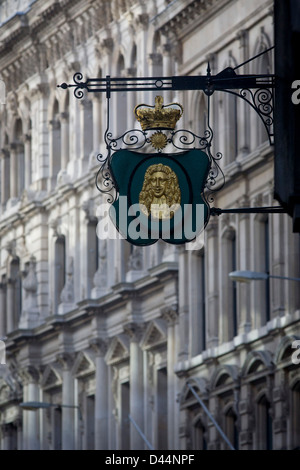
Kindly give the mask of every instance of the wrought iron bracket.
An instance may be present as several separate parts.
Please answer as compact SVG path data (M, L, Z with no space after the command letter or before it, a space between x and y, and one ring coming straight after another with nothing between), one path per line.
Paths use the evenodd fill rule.
M78 72L74 74L73 79L74 83L69 84L63 83L57 86L65 89L74 88L74 96L79 99L83 98L85 91L89 93L106 93L106 97L110 99L111 93L136 91L159 91L202 90L206 95L210 96L216 91L221 91L233 94L247 102L256 112L262 121L266 129L269 139L270 144L274 145L273 118L275 77L273 74L251 75L237 75L234 68L228 67L216 75L212 75L208 64L207 76L182 76L160 77L126 77L112 78L108 75L104 78L89 78L84 82L82 73Z
M279 206L272 206L268 207L264 207L244 208L240 208L224 209L213 207L210 208L210 215L214 216L218 216L224 213L234 213L238 214L243 213L287 213L287 212L283 207Z

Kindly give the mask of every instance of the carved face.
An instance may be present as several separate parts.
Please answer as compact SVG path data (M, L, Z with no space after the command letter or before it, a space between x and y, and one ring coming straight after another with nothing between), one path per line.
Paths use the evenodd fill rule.
M156 172L152 174L151 179L151 183L154 193L155 197L159 198L163 196L165 192L167 180L168 179L167 175L163 172Z

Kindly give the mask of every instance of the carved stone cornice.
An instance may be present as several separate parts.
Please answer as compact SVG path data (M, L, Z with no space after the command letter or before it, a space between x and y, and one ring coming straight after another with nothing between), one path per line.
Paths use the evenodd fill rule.
M174 304L174 305L163 307L161 310L161 315L163 319L167 322L168 326L172 326L176 323L178 322L179 315L178 311L178 307L177 304Z
M61 121L67 122L69 117L69 113L67 112L61 112L59 116Z
M208 9L212 9L216 4L217 8L221 2L220 0L193 0L185 6L184 4L182 8L179 12L177 7L173 9L174 12L172 16L170 10L171 9L167 9L156 17L154 23L156 27L164 36L171 37L178 37L179 34L193 23L200 20L204 16L202 11L208 11Z
M40 379L40 371L38 367L32 365L28 365L21 369L18 373L23 385L28 385L26 384L33 383L38 384L38 383Z
M36 95L39 97L45 98L48 96L49 92L49 84L47 83L38 83L32 91L31 89L31 97L33 97Z
M161 65L162 63L162 54L158 53L150 53L148 57L148 60L150 64L154 66L155 65Z
M2 148L0 151L0 158L3 158L4 159L9 157L9 152L7 148Z
M102 39L100 45L100 52L103 52L108 55L112 53L114 46L114 42L112 38L111 37L107 37L107 38Z
M70 370L73 365L74 361L74 354L73 354L65 352L57 354L56 359L56 360L63 370Z
M248 40L249 34L248 30L244 29L242 29L236 34L236 38L238 39L240 44L238 45L243 48L247 46L248 44Z
M60 128L60 121L55 119L49 121L49 125L51 129L52 130L56 130Z
M135 77L137 73L136 67L128 67L130 68L126 68L124 72L125 77Z
M93 204L91 200L86 200L85 202L84 200L81 207L85 214L85 218L90 222L96 222L98 221L97 217L93 215Z
M146 13L141 13L143 14L139 14L135 19L135 23L138 29L142 29L144 30L148 27L149 23L149 15Z
M250 207L250 201L248 196L247 195L243 195L240 199L238 199L237 203L237 207L242 208L246 208ZM247 219L250 217L250 214L246 213L241 213L240 212L239 217L240 220Z
M125 334L129 336L130 340L134 342L139 342L141 339L143 335L145 328L145 324L143 323L130 322L123 326L123 330Z
M31 135L28 133L24 134L23 134L21 138L22 143L24 144L28 142L31 142Z
M93 338L90 342L89 344L92 350L95 352L96 356L103 356L106 354L108 347L108 341L105 340L101 338Z

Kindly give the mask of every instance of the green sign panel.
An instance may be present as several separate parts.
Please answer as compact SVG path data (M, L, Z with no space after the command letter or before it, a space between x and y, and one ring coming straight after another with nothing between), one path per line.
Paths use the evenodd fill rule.
M194 240L207 224L209 217L209 207L203 198L202 193L210 167L210 162L206 153L198 149L195 149L174 154L144 154L127 150L120 150L114 153L111 162L111 170L119 196L110 209L110 216L118 231L132 244L140 246L153 244L159 239L174 244L182 244Z

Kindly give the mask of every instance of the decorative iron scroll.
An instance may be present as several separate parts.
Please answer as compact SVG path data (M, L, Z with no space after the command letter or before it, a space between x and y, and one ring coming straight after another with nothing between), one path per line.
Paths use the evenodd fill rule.
M225 180L224 174L218 162L222 158L222 154L219 152L214 156L211 151L211 145L213 138L213 131L210 126L204 133L204 136L200 136L189 130L183 129L162 132L152 131L145 131L138 129L131 129L115 139L107 126L107 129L104 135L107 151L107 155L98 154L97 159L101 165L96 175L96 185L98 189L102 194L107 195L107 202L112 203L116 200L117 196L116 185L110 170L110 163L114 152L126 148L135 151L145 148L149 149L150 146L156 150L158 154L163 154L163 150L167 148L170 154L170 148L175 149L180 153L180 151L189 150L196 148L205 152L209 158L210 164L210 168L204 190L204 198L209 206L213 201L213 193L219 190L224 186ZM161 148L156 148L153 144L153 136L159 133L166 137L166 144ZM108 108L108 125L109 127L109 106Z
M257 89L254 92L250 89L245 88L240 90L239 93L235 92L231 90L222 90L228 93L232 94L241 98L249 104L255 111L259 116L263 123L269 138L270 145L274 145L274 132L273 128L274 118L273 120L274 102L273 104L274 98L273 93L270 89L266 88Z

